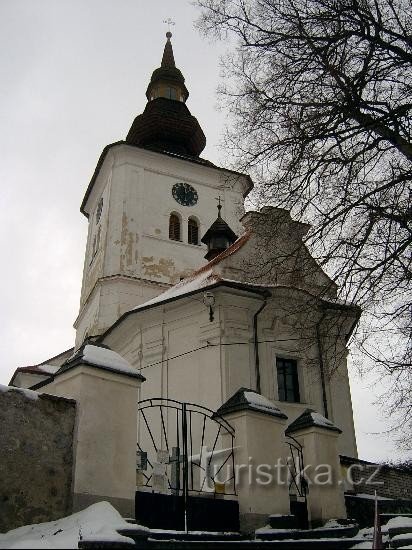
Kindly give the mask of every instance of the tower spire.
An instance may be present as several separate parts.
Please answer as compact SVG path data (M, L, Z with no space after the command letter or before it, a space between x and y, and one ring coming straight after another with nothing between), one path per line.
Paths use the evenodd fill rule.
M161 63L161 67L164 68L175 68L175 63L172 45L170 40L172 36L172 34L169 30L166 34L166 38L167 38L165 46Z
M148 102L143 113L135 118L126 138L126 142L138 146L145 147L161 151L176 153L194 157L198 157L206 145L206 138L196 118L192 116L185 103L189 95L182 72L176 67L171 40L172 34L169 29L166 34L166 41L160 66L153 71L146 93ZM166 20L167 25L173 24L172 20Z

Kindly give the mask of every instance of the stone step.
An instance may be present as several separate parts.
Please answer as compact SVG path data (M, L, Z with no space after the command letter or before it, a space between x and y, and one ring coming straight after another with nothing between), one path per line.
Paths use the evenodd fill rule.
M138 548L141 550L204 550L209 547L215 550L267 550L271 549L282 550L348 550L357 544L364 542L364 539L337 539L321 540L317 539L272 541L266 540L220 540L216 539L194 540L156 540L149 537L148 540L134 543L135 544L119 543L115 544L104 541L101 542L84 540L79 542L79 548L86 550L94 550L112 548Z
M399 534L391 538L390 543L391 548L393 548L397 549L402 547L406 547L412 545L412 532L407 533Z
M356 525L346 525L338 527L327 527L307 530L289 529L278 529L264 528L256 530L256 538L260 540L274 540L297 539L301 540L314 539L338 539L355 537L359 531L359 527Z
M224 541L237 541L246 540L246 537L239 533L231 532L221 532L199 531L191 531L187 532L183 531L175 531L169 530L151 529L148 537L152 540L167 540L176 539L184 541L213 541L217 540Z

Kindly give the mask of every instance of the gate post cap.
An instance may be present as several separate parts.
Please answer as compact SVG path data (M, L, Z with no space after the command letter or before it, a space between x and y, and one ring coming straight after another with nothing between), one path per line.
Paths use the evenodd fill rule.
M254 390L242 387L231 397L216 411L216 415L221 416L240 411L248 410L275 417L286 420L288 418L276 405L276 404L264 396Z

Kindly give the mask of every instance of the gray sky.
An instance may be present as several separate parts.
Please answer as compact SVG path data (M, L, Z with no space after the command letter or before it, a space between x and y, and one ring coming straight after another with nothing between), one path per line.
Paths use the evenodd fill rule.
M190 94L188 107L201 124L208 141L202 156L219 164L225 165L225 157L218 147L224 123L224 114L215 109L217 86L219 82L219 55L224 52L224 45L210 43L200 37L192 25L198 11L185 0L66 0L0 0L0 227L0 248L2 252L0 334L0 383L7 384L15 368L38 363L72 346L74 341L73 323L78 311L87 222L79 211L80 203L103 147L107 144L124 138L135 116L143 111L146 101L145 92L152 71L159 66L165 40L166 26L161 22L169 16L176 20L172 39L177 66L183 71ZM388 427L374 403L378 387L371 378L362 381L353 373L351 382L359 451L362 459L395 459L397 454L390 437L383 433Z

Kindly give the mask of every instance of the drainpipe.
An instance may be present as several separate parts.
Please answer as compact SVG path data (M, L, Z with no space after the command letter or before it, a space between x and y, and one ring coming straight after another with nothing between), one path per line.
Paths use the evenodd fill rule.
M264 296L264 300L261 306L254 315L253 318L254 342L255 365L256 385L256 390L260 395L261 391L260 370L259 348L258 341L258 333L257 318L259 314L263 311L267 304L267 298L271 295L270 292L266 292L262 295Z
M316 333L318 352L320 372L322 389L322 393L324 416L329 419L327 399L326 391L325 376L325 372L323 358L323 350L320 330L320 326L324 319L326 314L324 312L316 325Z

